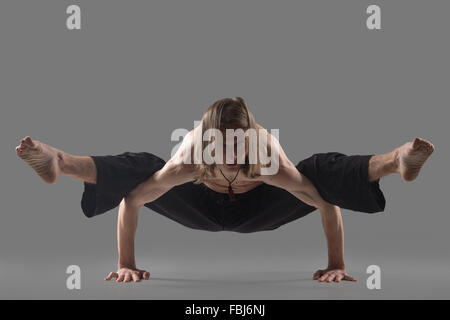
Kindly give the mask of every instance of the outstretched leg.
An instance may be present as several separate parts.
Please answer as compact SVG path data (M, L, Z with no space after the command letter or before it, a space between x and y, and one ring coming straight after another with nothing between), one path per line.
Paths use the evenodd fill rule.
M55 182L60 174L65 174L89 183L95 184L97 180L97 173L95 164L93 160L90 156L76 156L57 149L37 140L34 140L27 136L23 140L22 138L20 145L15 148L17 155L27 163L45 182L50 184Z
M423 165L428 158L434 151L434 145L428 141L420 138L415 138L412 142L408 142L386 154L375 155L370 158L369 165L369 181L374 181L380 178L393 173L399 173L404 181L413 181L418 175Z

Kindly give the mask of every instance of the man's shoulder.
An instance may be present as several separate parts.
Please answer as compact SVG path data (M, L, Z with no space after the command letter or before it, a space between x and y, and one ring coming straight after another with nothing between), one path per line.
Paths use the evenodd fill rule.
M290 186L295 184L295 183L299 178L300 174L301 175L299 171L296 167L288 158L280 156L280 161L278 165L277 170L272 174L260 175L259 180L267 184L271 185L288 190Z
M189 164L183 155L183 153L177 153L167 162L162 170L166 176L171 177L170 180L177 181L176 185L194 180L195 178L195 167L193 164Z
M193 162L193 157L192 159L194 144L194 130L190 130L186 135L185 134L182 141L176 152L173 155L170 160L173 164L179 165L186 164L192 164Z

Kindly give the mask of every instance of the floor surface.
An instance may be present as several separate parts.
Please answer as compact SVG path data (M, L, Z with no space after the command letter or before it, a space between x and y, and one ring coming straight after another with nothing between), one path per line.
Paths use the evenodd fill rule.
M65 281L69 275L65 273L70 259L38 260L26 261L22 259L2 260L0 272L0 299L7 299L215 299L219 300L226 299L450 299L449 260L412 262L399 257L386 259L381 265L381 289L368 290L366 282L369 276L366 272L367 265L360 261L347 261L349 273L358 279L358 282L320 283L311 279L313 273L317 265L313 259L289 259L282 261L255 261L243 259L232 260L228 259L209 261L205 259L180 260L154 257L150 260L141 259L141 265L146 266L151 275L150 280L137 283L125 283L107 282L102 279L114 266L111 259L99 258L89 258L81 266L81 290L67 290Z

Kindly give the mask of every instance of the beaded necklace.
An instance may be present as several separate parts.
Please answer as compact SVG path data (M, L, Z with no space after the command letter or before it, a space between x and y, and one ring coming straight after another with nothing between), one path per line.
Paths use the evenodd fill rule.
M228 181L229 185L228 186L228 193L230 201L235 201L236 199L235 195L234 194L233 190L231 186L231 184L236 178L239 172L240 168L239 168L235 176L231 181L226 178L221 169L219 169L224 178Z

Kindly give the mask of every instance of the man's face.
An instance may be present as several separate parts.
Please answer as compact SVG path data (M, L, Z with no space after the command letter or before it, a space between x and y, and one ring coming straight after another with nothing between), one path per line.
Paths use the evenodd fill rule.
M221 129L223 140L223 165L219 165L231 170L236 170L242 166L243 166L243 163L238 163L238 153L243 152L242 160L243 159L248 156L248 143L245 143L248 141L248 137L243 138L245 139L240 139L236 136L231 135L229 140L228 138L227 140L226 129L231 129L236 130L240 127L230 126L225 126ZM243 130L245 134L245 129L243 129Z

